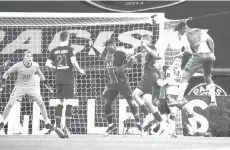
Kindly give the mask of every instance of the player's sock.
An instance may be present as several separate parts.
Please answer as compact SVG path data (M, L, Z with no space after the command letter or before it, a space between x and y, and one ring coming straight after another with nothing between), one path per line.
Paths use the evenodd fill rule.
M138 123L140 122L139 115L138 117L138 112L137 108L134 103L132 99L131 97L131 99L127 99L127 102L133 115L135 119L135 122Z
M216 102L215 88L215 86L212 82L211 84L207 85L207 90L208 88L211 99L211 102Z
M109 125L109 128L111 124L112 126L112 113L108 115L106 115L107 121Z
M56 126L56 127L61 128L61 123L62 113L63 105L61 105L59 104L56 108L55 112Z
M186 83L181 83L179 86L178 92L179 90L178 94L179 92L178 97L177 99L180 100L182 100L184 96L184 93L186 89L188 84Z
M149 113L147 108L144 104L140 106L141 111L144 113L144 116L147 116Z
M172 116L170 115L169 123L169 127L171 132L174 133L176 132L176 116Z
M134 115L134 118L136 123L140 123L140 121L139 114L135 114L137 115Z
M153 114L154 118L158 121L161 122L163 120L161 114L158 112L154 113Z
M66 126L69 130L71 124L72 112L73 106L71 105L67 105L66 108L65 116L66 118Z
M108 123L108 124L112 124L112 108L111 107L112 103L110 102L113 102L107 99L106 101L105 108L105 115L107 119Z
M51 123L50 122L50 121L48 117L47 111L44 103L42 100L43 99L40 99L36 100L36 101L40 109L41 113L42 116L45 122L45 124Z
M194 116L195 115L191 114L189 115L188 116L188 124L191 125L187 127L189 127L189 132L188 130L189 134L188 132L189 135L194 135L196 131L195 129L197 125L195 118L194 120Z
M3 113L1 122L3 122L4 123L6 118L7 118L10 112L12 107L14 106L10 104L7 104L5 108Z

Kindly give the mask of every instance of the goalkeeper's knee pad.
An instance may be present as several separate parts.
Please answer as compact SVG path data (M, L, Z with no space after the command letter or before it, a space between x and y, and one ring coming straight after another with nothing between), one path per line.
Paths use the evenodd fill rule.
M63 105L59 105L61 104L57 105L55 113L56 118L59 117L61 118L62 116Z
M72 112L73 106L71 105L67 105L66 107L66 111L65 113L66 119L70 118L68 119L72 118Z

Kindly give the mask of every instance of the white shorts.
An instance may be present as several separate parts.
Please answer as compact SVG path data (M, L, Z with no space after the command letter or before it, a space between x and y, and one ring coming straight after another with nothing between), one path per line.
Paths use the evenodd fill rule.
M39 88L35 86L24 87L16 86L15 86L11 94L10 99L15 99L17 101L21 102L23 97L24 96L26 95L27 96L32 100L40 99L42 98L40 92Z

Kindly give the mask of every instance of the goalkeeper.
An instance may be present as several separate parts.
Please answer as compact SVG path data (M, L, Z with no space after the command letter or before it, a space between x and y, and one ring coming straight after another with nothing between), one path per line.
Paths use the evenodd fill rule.
M113 39L110 39L105 42L104 46L106 47L104 52L102 53L101 57L105 59L105 64L107 75L109 79L109 83L106 86L103 93L103 98L104 96L106 100L105 109L105 115L107 119L108 123L108 128L106 131L105 136L109 135L116 127L116 125L112 123L112 103L120 92L125 98L126 99L128 104L135 119L137 128L141 131L142 129L140 125L139 115L138 112L137 107L136 107L132 98L132 92L129 84L127 81L127 77L124 70L126 67L130 67L132 65L132 61L130 61L126 63L124 63L126 59L128 56L125 52L118 50L116 50L116 47L114 42ZM92 41L90 41L90 45L97 53L97 51L92 45Z
M17 63L4 73L0 86L1 92L5 86L6 79L7 79L9 75L13 73L17 73L17 79L15 83L15 86L10 96L10 99L6 106L4 110L2 119L0 125L0 131L4 126L5 121L9 114L12 108L16 102L17 101L21 102L23 96L26 95L30 97L32 99L36 101L41 111L41 113L45 122L45 127L49 129L50 130L55 130L59 137L63 137L62 131L52 126L48 117L46 108L41 96L40 92L37 88L35 78L36 73L40 78L41 80L44 84L47 84L47 81L44 76L39 67L39 63L33 62L33 55L31 52L27 51L24 54L24 56L23 61Z

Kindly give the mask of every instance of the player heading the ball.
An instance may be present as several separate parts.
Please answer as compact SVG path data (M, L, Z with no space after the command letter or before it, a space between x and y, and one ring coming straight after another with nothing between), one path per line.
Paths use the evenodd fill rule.
M183 99L184 93L187 87L188 82L194 73L195 73L201 68L203 69L204 75L204 79L207 85L207 89L209 90L210 98L211 96L211 101L209 107L217 107L216 99L215 94L215 86L212 77L213 63L216 59L214 53L214 42L207 32L198 28L190 28L188 27L186 22L181 22L175 27L175 31L178 31L182 36L181 40L186 48L186 45L190 47L192 51L192 55L185 67L183 72L182 74L181 83L179 86L179 91L178 100L180 101Z

